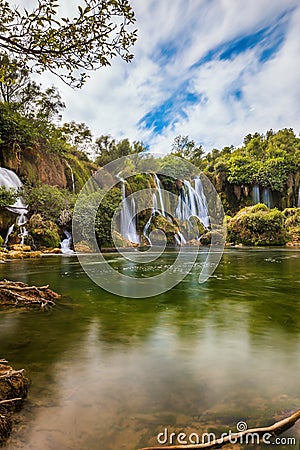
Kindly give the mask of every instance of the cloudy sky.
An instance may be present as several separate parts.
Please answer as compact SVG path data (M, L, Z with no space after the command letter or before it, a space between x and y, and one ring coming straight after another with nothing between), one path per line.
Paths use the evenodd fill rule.
M134 48L135 60L129 64L116 59L111 66L95 73L80 91L75 91L54 79L67 105L63 120L85 122L96 137L102 134L109 134L118 139L125 137L146 142L152 151L168 152L175 136L183 134L202 144L206 150L241 144L245 135L254 131L264 132L271 128L275 130L285 127L293 127L298 135L300 129L300 0L131 0L136 15L139 39ZM48 75L45 80L52 82Z

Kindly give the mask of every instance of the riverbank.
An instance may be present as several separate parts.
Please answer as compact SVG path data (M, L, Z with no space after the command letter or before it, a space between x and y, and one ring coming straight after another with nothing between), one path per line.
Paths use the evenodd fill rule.
M57 248L38 250L32 250L30 246L19 244L15 245L11 245L9 249L5 248L0 248L0 262L4 262L6 260L39 258L45 255L54 254L62 254L61 248Z
M184 281L171 290L151 299L131 299L118 297L102 290L87 277L75 257L48 257L8 262L0 265L0 277L22 281L35 286L48 285L65 298L64 304L45 314L35 309L24 312L3 311L0 315L0 338L2 354L17 369L25 367L31 379L30 403L23 408L20 419L6 445L5 450L39 450L45 448L63 448L99 450L99 441L106 450L142 448L155 443L156 436L167 427L170 432L214 432L218 435L227 430L235 430L238 421L246 421L249 428L270 424L299 408L299 357L300 311L298 282L300 274L299 251L289 248L226 247L221 262L213 277L203 286L197 282L207 248L200 249L197 263ZM111 265L129 275L154 276L161 270L172 269L173 255L168 253L158 260L145 264L113 254L104 257ZM96 263L94 267L101 276L107 276L105 265ZM296 426L288 436L299 437L300 428Z

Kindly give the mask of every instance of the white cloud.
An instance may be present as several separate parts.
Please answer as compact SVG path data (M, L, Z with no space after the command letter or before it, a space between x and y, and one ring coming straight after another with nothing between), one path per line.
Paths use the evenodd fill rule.
M233 144L238 146L248 132L265 131L269 128L294 127L296 131L300 130L299 72L300 40L298 0L253 0L249 2L238 0L152 0L143 1L131 0L136 13L139 39L134 49L135 59L130 65L118 60L113 61L112 66L91 74L91 78L80 91L73 91L51 76L44 76L44 82L57 84L67 105L63 119L87 123L95 135L110 134L117 138L126 137L150 142L153 150L168 151L176 134L184 134L204 143L206 149ZM233 39L255 32L273 22L282 13L292 6L297 6L283 45L276 57L263 64L259 63L255 47L239 55L231 61L214 60L195 70L190 68L210 50ZM187 118L178 117L175 127L165 129L161 135L152 135L150 130L138 129L138 123L143 116L166 100L182 81L190 79L195 92L204 94L208 101L185 108ZM176 47L176 54L164 64L158 57L160 49ZM242 101L227 95L233 85L239 85L243 93Z

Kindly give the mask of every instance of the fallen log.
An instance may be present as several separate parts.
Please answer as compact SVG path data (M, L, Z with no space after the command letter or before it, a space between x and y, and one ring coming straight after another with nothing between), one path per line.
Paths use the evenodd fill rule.
M51 308L55 306L55 301L53 301L61 296L50 289L48 285L39 287L35 286L28 286L27 284L20 282L15 282L4 279L0 281L0 306L4 306L7 307L11 306L18 307L26 307L37 306L43 309L47 309Z
M271 425L272 426L257 428L249 429L236 433L231 434L213 441L199 444L172 445L170 446L160 446L144 447L138 450L184 450L217 449L234 442L237 443L246 442L246 438L257 434L261 438L268 434L274 437L278 436L288 429L292 428L295 424L300 418L300 409L288 417Z

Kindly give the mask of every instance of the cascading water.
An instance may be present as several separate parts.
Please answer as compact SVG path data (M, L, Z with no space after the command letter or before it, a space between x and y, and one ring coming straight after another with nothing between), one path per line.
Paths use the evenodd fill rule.
M208 207L204 191L203 184L201 179L198 175L194 180L195 186L195 192L197 193L198 197L198 211L199 213L197 217L198 217L205 227L208 227L210 224L209 214L208 211Z
M71 174L72 188L72 192L75 193L75 182L74 173L72 167L70 165L66 160L65 162L66 164L69 169Z
M8 243L9 236L10 236L14 229L14 225L16 224L12 224L8 229L4 242L4 246L6 246Z
M149 229L153 218L156 212L158 212L159 214L158 208L156 194L153 194L153 205L151 215L146 224L143 230L143 234L146 238L150 245L152 245L151 238L150 240L149 233Z
M136 244L140 243L139 236L137 232L136 211L136 206L134 198L128 199L126 196L126 181L118 175L118 177L121 183L122 201L122 207L120 215L120 231L122 236L129 241Z
M176 210L174 216L176 218L180 221L185 222L188 229L190 228L190 217L197 217L205 227L209 227L210 223L207 204L205 196L202 182L200 177L196 177L194 181L194 188L188 180L183 180L183 185L179 192L178 200ZM163 198L163 192L160 180L156 174L153 175L158 190L153 194L153 203L151 216L145 226L143 234L148 239L151 245L149 237L149 229L153 216L157 213L165 217L172 222L172 220L166 213ZM178 245L185 244L186 240L184 234L180 230L175 236L175 239Z
M28 233L24 225L26 224L27 220L26 214L29 212L21 197L18 197L14 204L6 207L6 209L16 214L17 214L16 224L20 227L21 244L24 244L24 240ZM16 190L20 189L22 187L22 183L18 176L11 170L0 167L0 186L4 186L7 190L12 188ZM14 227L10 226L5 239L5 246L8 242L9 235L12 233Z
M167 215L165 209L163 195L163 191L160 179L158 177L154 172L153 176L157 189L155 193L153 194L152 198L153 200L152 211L151 215L144 228L143 233L143 234L151 245L152 245L152 243L149 237L149 230L152 220L152 219L156 213L162 216L167 218L168 220L172 220Z
M269 189L268 188L264 188L263 190L262 197L262 202L269 208L271 208L271 193Z
M252 200L254 205L260 203L260 192L259 185L255 184L253 187L252 192Z
M154 178L157 188L157 190L155 194L154 193L154 197L156 200L157 206L156 204L156 209L159 210L162 216L166 217L165 208L163 199L163 195L162 186L160 180L157 175L158 174L154 174ZM158 200L157 198L158 196Z
M70 233L66 230L64 230L64 233L66 237L65 239L61 241L60 246L61 248L61 252L64 254L72 254L75 252L71 249L72 241L72 237Z
M193 216L199 219L202 224L207 228L210 224L208 209L206 199L204 193L202 182L199 176L194 181L195 189L188 180L183 180L183 186L180 190L177 207L175 214L176 218L183 221L189 221L190 217Z

